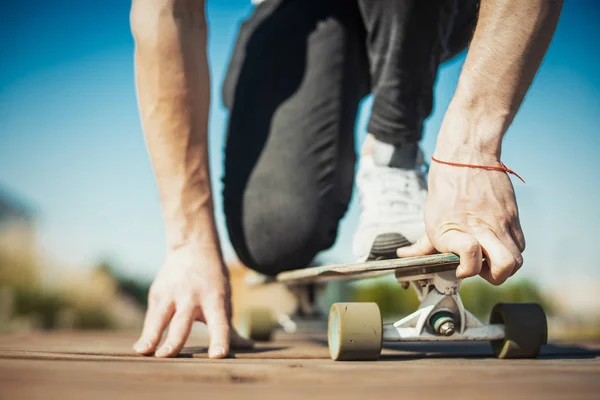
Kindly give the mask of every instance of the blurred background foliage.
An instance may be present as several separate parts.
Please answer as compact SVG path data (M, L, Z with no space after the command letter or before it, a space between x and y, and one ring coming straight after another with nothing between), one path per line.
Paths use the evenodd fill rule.
M60 276L43 277L34 256L29 254L15 254L0 249L0 331L18 331L58 329L133 329L139 326L145 308L148 285L120 275L107 263L101 263L85 273L59 271Z
M8 252L0 248L0 332L47 330L100 330L107 329L137 331L141 328L147 303L149 283L120 274L112 261L103 261L84 272L79 269L52 268L40 267L40 262L35 254ZM498 288L477 277L463 281L460 293L465 307L482 320L487 321L493 305L499 302L535 302L541 304L549 317L550 334L552 339L579 340L585 339L594 340L600 339L600 319L566 313L556 302L554 293L543 293L535 282L515 277ZM325 293L319 304L325 313L333 302L346 301L377 302L385 322L398 319L413 312L418 306L418 300L413 288L403 289L392 276L376 278L347 282L333 282L327 286ZM267 305L280 312L289 312L293 309L293 297L282 285L268 285L260 287L248 287L245 278L248 270L240 264L235 262L230 265L232 273L232 289L234 297L234 317L250 306ZM287 307L285 311L276 308Z
M550 300L544 297L534 283L526 280L512 280L501 286L494 286L478 277L463 281L460 292L463 303L468 310L481 319L486 321L493 306L499 302L535 302L541 304L547 314L552 315L553 308ZM374 302L379 305L384 320L397 318L411 313L418 307L419 303L415 291L411 288L404 289L391 277L378 278L353 284L348 289L350 301Z

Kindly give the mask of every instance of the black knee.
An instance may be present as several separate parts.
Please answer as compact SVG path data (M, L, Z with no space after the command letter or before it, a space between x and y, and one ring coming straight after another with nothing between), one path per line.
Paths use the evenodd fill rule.
M337 219L327 218L325 213L321 213L317 205L307 207L306 201L301 205L299 199L294 199L276 192L254 195L247 193L244 197L242 212L238 213L226 211L229 233L232 244L241 261L250 268L260 273L273 276L283 271L307 267L319 252L332 246L336 238L338 223Z

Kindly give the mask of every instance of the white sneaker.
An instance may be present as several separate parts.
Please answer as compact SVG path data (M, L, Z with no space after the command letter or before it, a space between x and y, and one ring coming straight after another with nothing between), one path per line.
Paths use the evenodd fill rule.
M396 249L413 243L424 234L424 226L423 211L427 193L422 151L418 150L417 160L411 168L398 168L385 165L377 165L372 155L363 155L360 160L356 180L360 203L360 216L358 228L354 237L353 250L358 263L370 260L396 258Z

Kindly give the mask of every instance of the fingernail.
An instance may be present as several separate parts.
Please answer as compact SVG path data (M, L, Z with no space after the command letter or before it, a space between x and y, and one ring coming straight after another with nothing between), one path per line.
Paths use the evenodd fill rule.
M172 352L173 348L173 347L169 345L165 345L160 348L159 349L155 354L156 357L164 357L168 355Z
M141 340L134 344L134 350L141 353L144 352L148 351L151 347L152 343L148 340L144 340L144 341Z
M226 355L225 351L223 347L217 347L215 348L210 350L209 355L209 357L214 358L220 357L224 357Z

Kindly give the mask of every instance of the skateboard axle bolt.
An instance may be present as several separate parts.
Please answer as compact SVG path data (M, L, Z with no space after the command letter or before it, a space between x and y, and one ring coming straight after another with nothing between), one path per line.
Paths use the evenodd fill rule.
M437 334L445 336L452 336L455 332L455 320L454 316L451 312L447 311L439 311L430 316L430 324L433 329Z
M455 327L454 322L450 321L446 321L441 325L439 329L439 333L445 336L449 336L453 335L455 331Z

